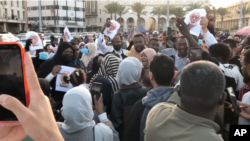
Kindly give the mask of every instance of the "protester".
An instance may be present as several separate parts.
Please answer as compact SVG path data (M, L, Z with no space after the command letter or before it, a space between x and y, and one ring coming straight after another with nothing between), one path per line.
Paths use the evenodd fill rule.
M56 76L60 71L61 69L61 65L66 66L72 67L76 67L74 63L74 54L75 52L73 47L70 43L66 42L62 42L59 46L57 52L53 58L45 61L40 67L37 72L38 77L41 78L45 78L50 81L50 84L52 88L51 93L55 101L57 101L61 102L65 93L64 92L60 92L55 90Z
M94 43L94 38L93 38L93 35L88 35L87 39L88 39L88 42L87 43ZM86 42L85 42L86 43Z
M225 86L225 78L219 67L209 62L199 61L191 64L184 69L181 77L181 81L180 94L181 102L179 106L173 105L167 103L163 103L159 104L152 109L149 114L147 120L145 132L145 141L158 140L174 140L179 141L183 140L192 141L209 140L218 141L223 141L221 137L217 133L219 130L219 126L215 123L213 121L219 106L223 104L226 96L224 92ZM202 96L199 92L203 91ZM183 136L184 133L187 136ZM210 99L209 101L206 99Z
M134 46L132 47L130 51L128 51L125 55L129 57L134 57L138 59L139 61L140 59L140 55L141 51L142 51L146 48L147 48L145 45L145 41L142 34L136 34L135 36L134 34L133 42Z
M154 49L157 54L159 54L159 43L158 39L150 39L148 46L148 48L150 48Z
M99 34L98 43L99 44L97 44L99 48L103 53L104 54L108 53L109 52L116 53L120 55L120 59L122 60L126 58L128 56L124 55L126 54L126 50L123 50L122 47L122 41L119 35L113 36L115 37L111 40L112 46L113 44L113 49L109 47L105 44L105 40L103 39L104 35L103 33L105 29L107 26L107 24L105 24L103 28L101 33Z
M97 48L95 44L93 43L88 43L84 48L84 50L81 50L83 54L81 58L81 59L83 62L85 67L87 67L89 62L90 62L91 59L97 55Z
M249 68L250 60L250 50L247 50L244 54L243 58L242 59L242 71L244 79L244 83L249 83L250 81L250 72ZM242 103L250 105L250 92L248 92L244 94L242 98ZM246 119L240 117L239 120L238 124L239 123L241 125L250 125L250 120Z
M83 70L79 69L77 69L69 75L67 75L63 77L64 81L68 83L70 82L73 86L73 87L82 86L88 90L89 90L89 86L90 85L86 84L87 79L86 75Z
M61 123L57 123L59 129L65 141L77 141L75 140L84 141L111 141L109 140L119 141L118 133L114 130L112 124L108 119L106 114L103 110L103 101L101 96L98 101L98 103L95 98L95 107L99 113L99 119L102 122L96 125L93 119L92 100L91 95L88 90L83 87L79 86L71 89L66 93L63 99L62 116L64 117L65 121Z
M229 46L230 48L229 47L230 51L230 57L228 62L230 63L228 64L232 64L237 65L241 73L241 69L240 56L237 56L237 44L235 40L231 39L226 39L221 42Z
M114 95L112 105L112 112L111 119L115 128L119 133L121 141L122 139L123 141L124 136L123 136L127 129L126 128L127 122L129 122L128 119L129 114L130 116L130 111L135 103L139 100L140 100L146 95L147 91L147 89L142 87L142 86L139 82L141 74L142 68L141 64L138 59L137 59L133 57L128 57L122 61L119 67L117 77L118 85L120 89Z
M144 69L145 68L149 67L150 64L156 54L155 50L150 48L148 48L144 49L140 54L140 58Z
M123 36L120 36L122 43L122 49L125 49L126 50L128 46L127 47L127 43L123 40Z
M50 104L44 95L41 89L35 72L33 68L32 61L28 52L24 56L24 60L26 79L28 84L30 99L30 103L28 108L23 105L20 101L13 97L9 95L4 94L0 95L0 104L5 108L11 111L16 115L18 119L18 123L0 123L0 140L5 140L5 141L9 140L13 141L22 140L28 135L34 140L38 141L42 140L53 141L53 140L60 141L64 141L57 127L52 113ZM45 119L47 120L40 120Z
M117 90L119 90L118 81L117 83L116 77L118 70L119 65L120 63L120 59L114 55L113 54L109 54L105 56L101 63L98 73L93 76L90 82L90 89L91 87L93 82L97 82L102 83L102 87L101 92L103 96L104 101L104 105L107 107L106 111L109 115L111 113L112 97Z
M135 103L135 104L128 119L128 121L125 136L126 137L125 141L140 141L138 140L144 141L144 135L143 131L145 127L145 124L148 113L152 107L161 102L166 102L170 96L174 91L174 90L170 85L174 75L174 63L172 59L172 58L162 54L163 55L156 55L153 60L150 64L150 71L149 76L151 83L152 84L154 88L149 91L145 97L141 100Z
M93 76L98 73L99 68L104 57L104 55L100 54L96 56L92 59L92 62L91 69L87 74L87 83L89 83Z

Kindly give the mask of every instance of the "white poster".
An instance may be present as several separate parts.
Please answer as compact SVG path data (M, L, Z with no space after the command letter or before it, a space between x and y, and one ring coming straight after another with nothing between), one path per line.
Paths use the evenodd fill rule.
M110 37L111 39L112 40L117 33L118 29L120 28L120 24L116 21L112 20L110 20L110 25L108 28L107 26L104 32L104 34Z
M42 42L40 38L36 32L31 31L27 33L26 32L26 37L27 39L31 39L30 51L41 50L39 49L44 49Z
M188 26L190 30L190 32L192 35L199 36L199 35L201 32L201 27L200 23L201 17L205 17L206 16L206 12L205 9L195 9L191 11L185 16L185 22Z
M61 71L60 71L58 75L57 73L56 84L56 89L54 90L59 91L66 92L70 89L74 87L73 86L69 81L67 82L65 82L63 77L67 75L69 75L75 71L75 68L65 66L61 66Z
M64 28L64 35L66 38L69 43L73 38L73 37L70 32L67 26Z

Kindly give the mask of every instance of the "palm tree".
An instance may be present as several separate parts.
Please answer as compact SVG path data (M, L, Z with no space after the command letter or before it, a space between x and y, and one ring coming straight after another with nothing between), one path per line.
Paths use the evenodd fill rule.
M106 4L108 5L105 5L103 10L102 11L107 14L110 14L110 17L112 20L114 12L112 8L111 4Z
M183 10L183 7L179 7L171 6L169 10L169 13L175 15L175 16L180 18L184 17L186 12ZM165 8L164 11L166 11Z
M151 14L154 14L152 15L157 16L158 20L158 29L159 27L160 16L163 15L163 7L159 6L160 7L153 7L152 12L151 10Z
M223 24L224 16L228 14L228 12L226 8L225 8L219 7L221 8L218 8L217 12L221 17L221 30L223 26Z
M119 16L119 21L121 24L121 19L122 15L123 15L129 12L129 9L126 9L126 7L122 5L120 5L118 9L117 13Z
M242 27L244 27L245 16L249 14L250 14L250 7L244 6L243 5L242 12L242 18L243 22L242 23ZM240 14L240 7L237 12L237 14L241 15Z
M120 4L117 2L113 2L105 5L103 10L102 11L107 14L110 14L110 18L113 19L113 15L114 13L114 17L116 21L116 17L118 13L118 8L119 10Z
M201 2L194 2L190 3L187 7L187 11L191 11L195 9L201 9L203 5L203 3Z
M139 23L141 15L146 15L147 13L148 12L143 10L146 8L146 5L145 5L140 2L136 2L132 5L131 9L132 7L133 13L134 11L137 15L137 26L139 26Z

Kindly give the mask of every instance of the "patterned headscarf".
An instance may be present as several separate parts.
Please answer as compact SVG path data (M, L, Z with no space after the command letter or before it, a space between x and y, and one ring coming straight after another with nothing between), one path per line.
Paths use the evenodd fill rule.
M108 54L103 60L99 69L98 73L94 75L90 82L90 88L91 88L93 81L99 76L101 76L107 79L108 79L112 86L112 90L113 94L118 90L119 90L118 84L116 79L116 75L117 75L120 62L120 59L112 54Z

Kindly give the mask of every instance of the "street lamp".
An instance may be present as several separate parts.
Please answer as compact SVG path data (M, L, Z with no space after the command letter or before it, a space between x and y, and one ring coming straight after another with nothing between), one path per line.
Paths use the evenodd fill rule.
M240 12L239 25L238 29L242 28L241 27L241 21L242 23L241 19L242 21L242 16L243 4L243 0L241 0Z

